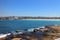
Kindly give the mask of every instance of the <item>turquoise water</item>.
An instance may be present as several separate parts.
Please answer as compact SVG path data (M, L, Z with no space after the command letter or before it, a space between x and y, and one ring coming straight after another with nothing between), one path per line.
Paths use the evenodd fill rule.
M34 28L40 27L48 25L53 25L57 24L55 25L60 25L60 21L53 21L41 20L3 20L5 21L0 21L0 33L4 33L13 31L17 30L21 30Z

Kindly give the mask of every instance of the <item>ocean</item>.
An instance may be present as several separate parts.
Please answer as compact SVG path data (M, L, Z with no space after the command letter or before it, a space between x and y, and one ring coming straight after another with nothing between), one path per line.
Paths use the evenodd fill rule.
M7 33L13 31L19 30L30 29L36 28L43 27L47 25L47 26L50 25L60 25L60 21L54 21L56 20L52 21L48 20L50 21L46 20L1 20L0 23L0 33Z

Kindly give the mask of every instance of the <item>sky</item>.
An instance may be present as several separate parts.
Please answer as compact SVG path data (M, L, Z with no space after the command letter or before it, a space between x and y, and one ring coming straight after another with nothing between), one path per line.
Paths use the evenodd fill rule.
M60 0L0 0L0 16L43 16L46 17L44 16L49 17L60 17Z

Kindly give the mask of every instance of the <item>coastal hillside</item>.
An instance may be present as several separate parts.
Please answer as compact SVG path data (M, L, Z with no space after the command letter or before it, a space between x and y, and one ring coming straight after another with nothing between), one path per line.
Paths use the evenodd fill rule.
M10 16L8 17L0 17L0 20L16 20L27 19L60 19L60 17L22 17L14 16Z

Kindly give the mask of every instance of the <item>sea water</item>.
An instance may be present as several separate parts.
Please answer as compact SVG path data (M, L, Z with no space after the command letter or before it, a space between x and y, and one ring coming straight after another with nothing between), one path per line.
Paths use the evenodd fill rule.
M50 21L46 20L1 20L0 23L0 33L5 33L18 30L30 29L35 28L43 27L47 25L60 25L60 21L52 21L48 20Z

